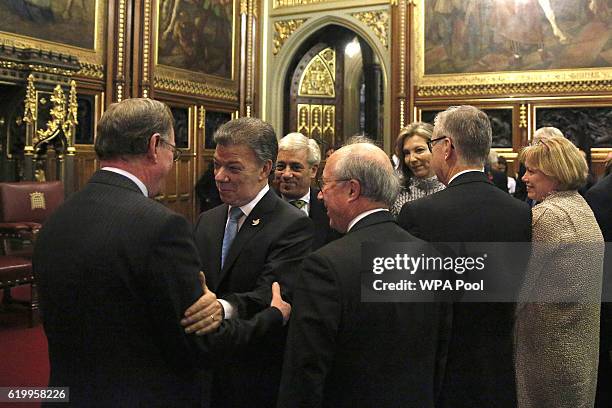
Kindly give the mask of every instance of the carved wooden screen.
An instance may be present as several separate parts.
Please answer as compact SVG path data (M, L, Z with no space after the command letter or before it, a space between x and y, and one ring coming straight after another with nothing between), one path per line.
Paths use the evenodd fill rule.
M290 131L296 131L316 140L324 148L342 139L342 130L340 124L342 113L343 66L342 53L327 44L319 43L310 49L299 62L292 78L290 93Z

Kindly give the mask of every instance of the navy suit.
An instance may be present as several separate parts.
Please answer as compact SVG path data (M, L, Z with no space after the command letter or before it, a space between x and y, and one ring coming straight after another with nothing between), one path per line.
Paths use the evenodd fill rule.
M440 345L448 351L444 362L445 370L437 406L452 408L516 407L516 392L513 350L514 303L454 303L449 318L449 337L443 340L446 344ZM398 217L398 223L410 233L429 242L529 242L531 238L531 211L528 205L512 197L491 184L483 172L469 172L456 177L445 190L405 204ZM522 280L528 259L517 259L516 265L517 283ZM513 254L507 253L504 259L513 259Z
M70 386L70 407L129 407L133 406L200 407L207 399L205 370L211 366L211 360L233 344L244 344L283 324L279 309L269 308L250 322L224 322L216 335L201 337L185 334L180 322L185 310L203 294L198 275L200 264L189 223L185 219L154 200L145 197L136 184L126 177L109 171L101 170L95 173L84 188L70 197L45 223L35 246L33 263L40 294L40 305L49 347L49 358L51 368L49 386Z
M301 211L283 200L271 190L265 194L245 220L230 248L223 268L221 268L221 250L229 206L224 204L201 214L196 227L196 243L202 259L202 267L207 275L211 290L236 307L239 317L247 319L270 304L272 282L279 281L285 295L290 295L295 274L303 258L310 252L313 228L311 220ZM275 405L279 382L285 336L281 330L271 333L264 339L243 352L237 353L225 364L214 372L212 403L214 407L270 407Z

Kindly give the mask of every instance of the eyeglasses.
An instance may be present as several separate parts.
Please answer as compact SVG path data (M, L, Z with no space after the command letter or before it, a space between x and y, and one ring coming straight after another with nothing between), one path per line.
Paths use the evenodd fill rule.
M322 178L318 178L320 179L317 179L317 185L318 185L320 192L321 190L322 192L326 185L332 182L343 182L351 180L352 179L341 179L327 180L327 181Z
M427 144L430 151L432 151L432 146L433 148L434 142L435 142L448 138L448 136L443 136L427 141Z
M173 160L174 162L178 161L181 156L181 151L174 145L160 138L160 142L169 147L172 151L173 156Z

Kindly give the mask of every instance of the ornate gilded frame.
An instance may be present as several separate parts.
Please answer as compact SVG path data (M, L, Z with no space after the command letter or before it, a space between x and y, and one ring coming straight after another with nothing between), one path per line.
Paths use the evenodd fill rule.
M0 31L0 44L8 46L13 46L17 48L32 48L42 50L47 50L65 54L71 55L77 58L81 64L81 70L75 75L100 80L104 78L104 67L106 63L106 42L107 12L107 2L100 0L95 0L94 49L88 49L60 43L3 31Z
M154 1L155 11L152 15L153 34L152 38L153 70L153 80L155 89L186 94L192 94L232 102L238 102L239 74L239 54L236 50L240 40L240 0L233 0L232 52L231 79L165 65L158 63L159 12L160 2Z
M475 95L486 96L516 94L537 94L612 91L612 68L595 68L519 71L456 74L445 74L425 75L425 0L413 0L416 4L413 25L415 69L414 79L417 97L461 97Z

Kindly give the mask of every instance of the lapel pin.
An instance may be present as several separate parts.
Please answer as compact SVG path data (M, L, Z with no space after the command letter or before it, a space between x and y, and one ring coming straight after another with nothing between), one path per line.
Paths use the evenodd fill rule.
M259 225L260 221L260 219L255 219L253 220L252 221L252 226L255 226Z

